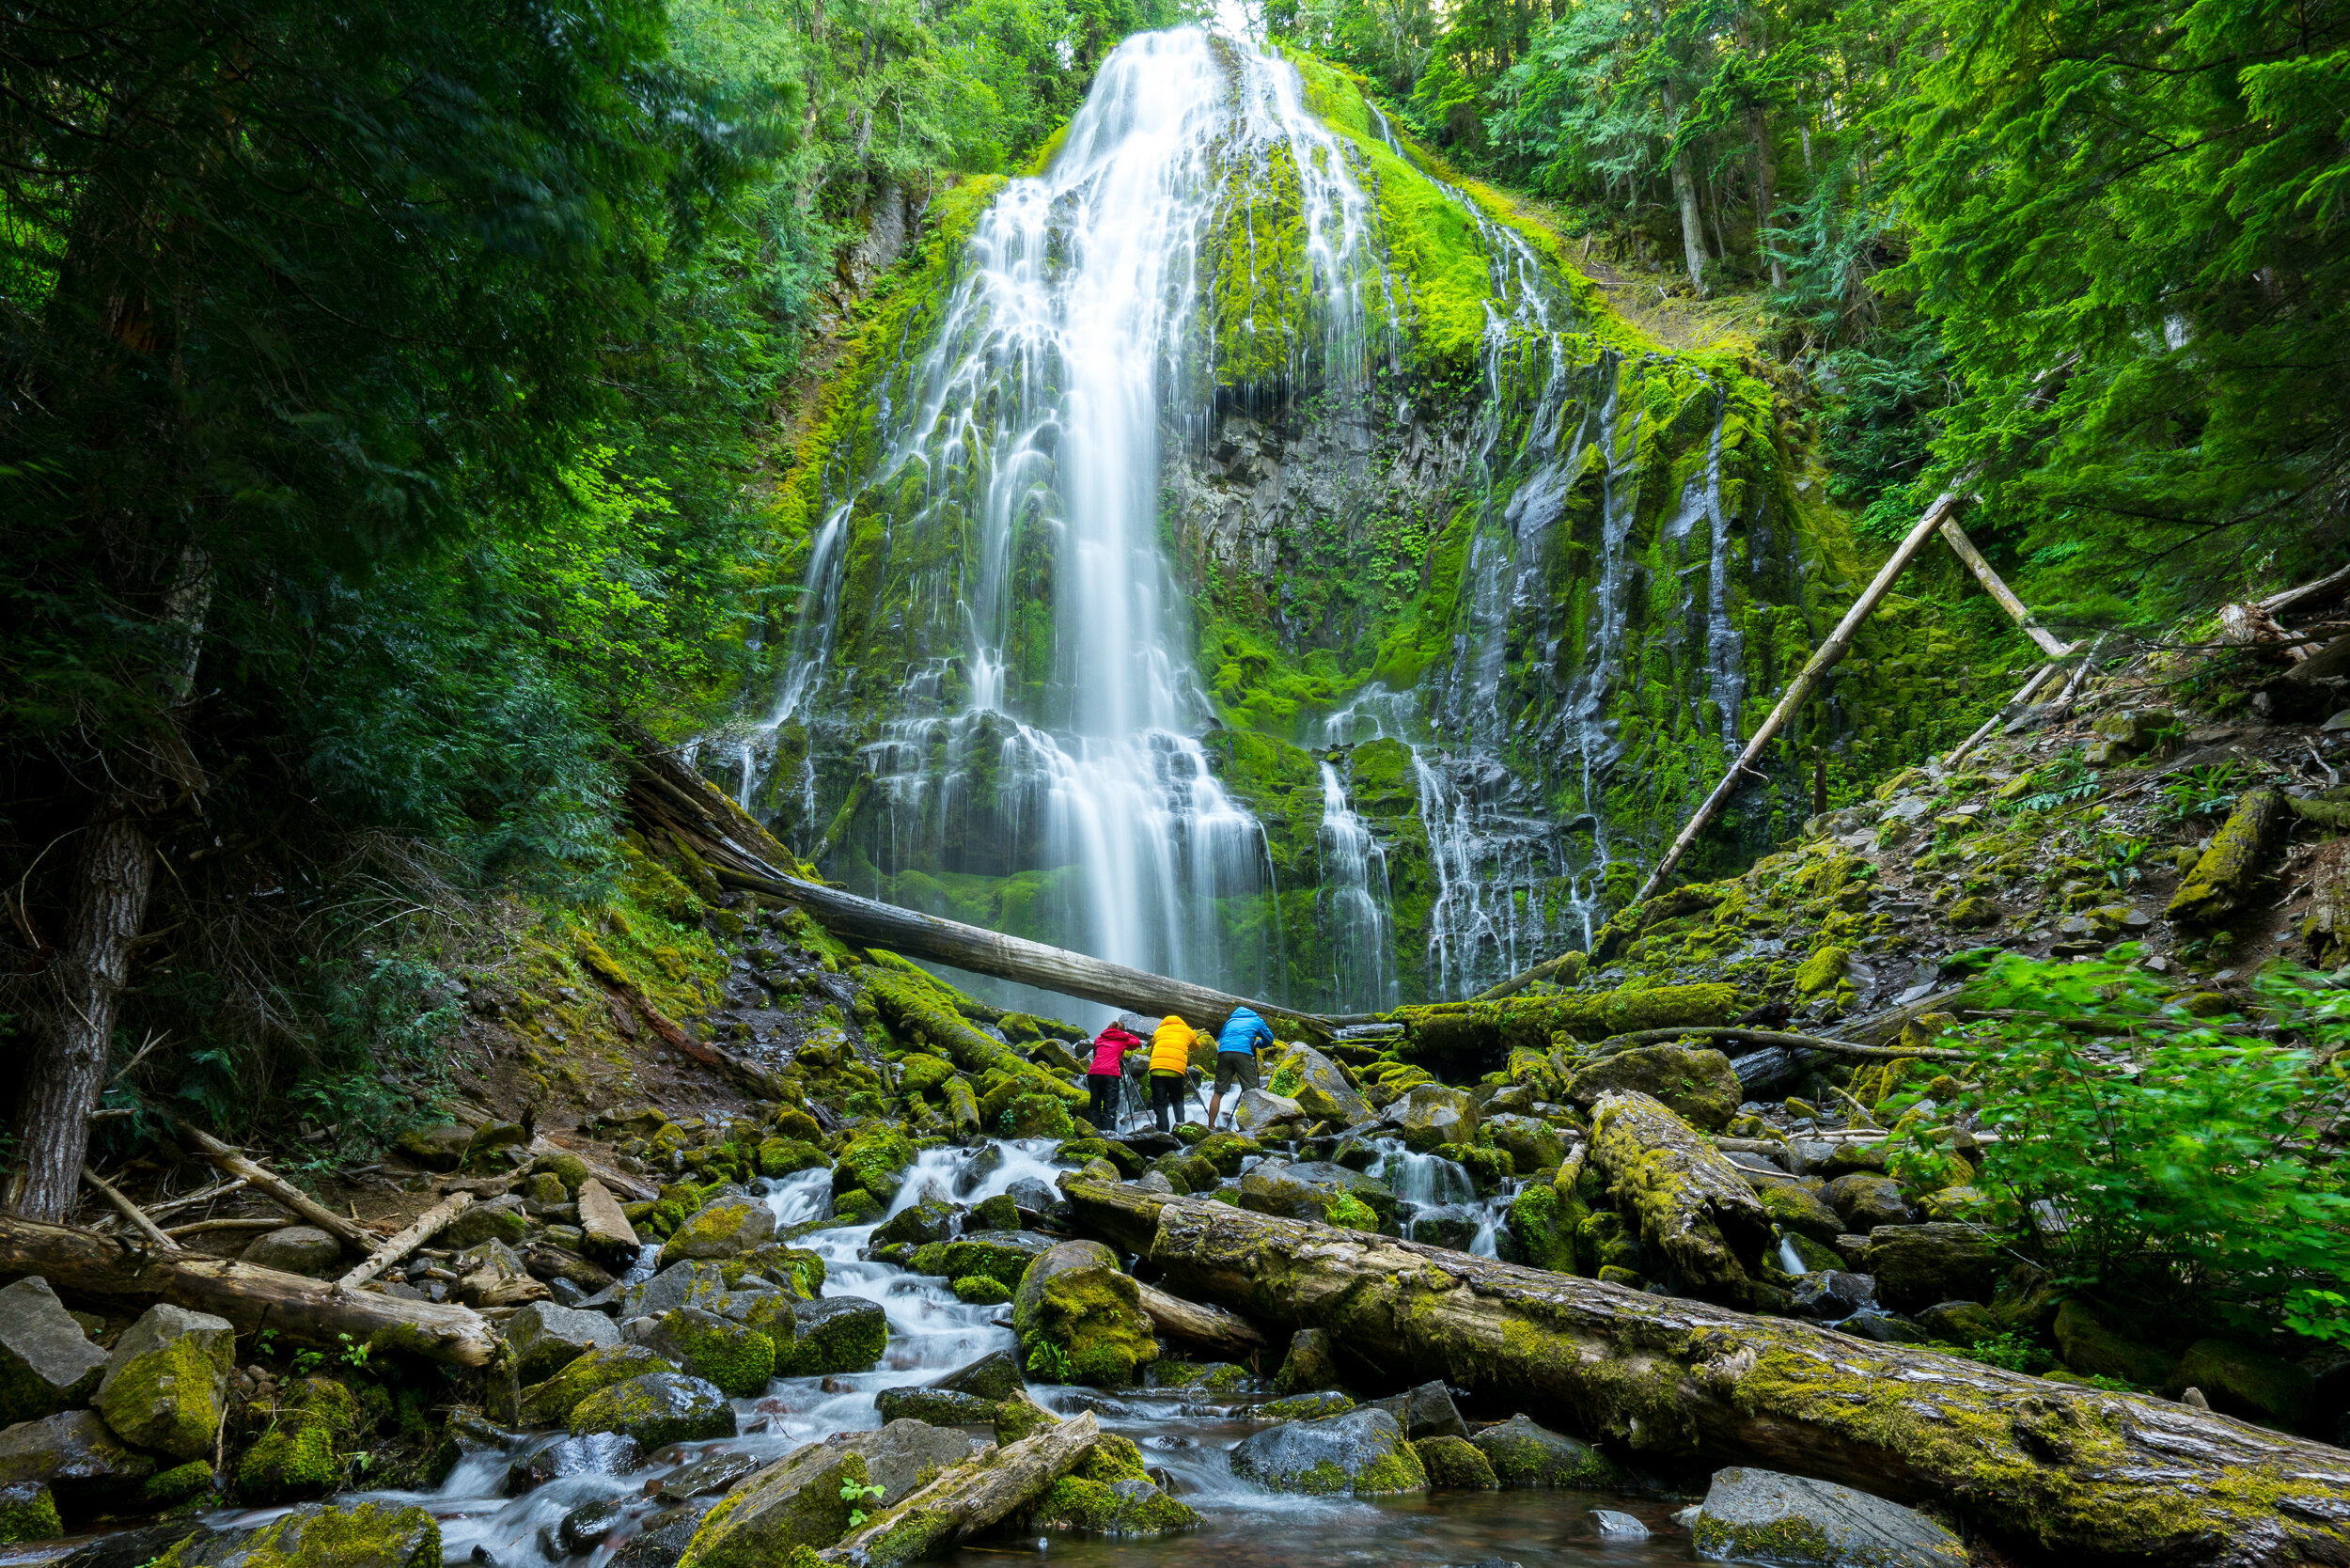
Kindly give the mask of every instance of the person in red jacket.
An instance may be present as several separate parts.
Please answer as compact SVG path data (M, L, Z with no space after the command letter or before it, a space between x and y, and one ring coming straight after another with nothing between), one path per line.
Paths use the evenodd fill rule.
M1087 1081L1090 1101L1090 1119L1097 1130L1105 1134L1115 1130L1126 1053L1142 1048L1145 1043L1114 1019L1096 1038Z

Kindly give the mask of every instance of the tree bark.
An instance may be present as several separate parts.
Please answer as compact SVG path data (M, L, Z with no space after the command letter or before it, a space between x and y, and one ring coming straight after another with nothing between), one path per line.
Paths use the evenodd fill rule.
M1413 1243L1073 1178L1063 1181L1080 1227L1114 1238L1156 1211L1147 1253L1175 1286L1281 1326L1319 1326L1399 1383L1436 1377L1507 1400L1538 1421L1671 1463L1750 1463L1846 1483L1897 1500L1933 1502L1998 1539L2044 1553L2225 1568L2282 1568L2304 1561L2350 1562L2350 1461L2340 1450L2169 1402L2049 1382L1910 1346L1880 1344L1804 1322L1762 1317Z
M1267 1338L1243 1317L1216 1307L1191 1302L1147 1284L1138 1286L1140 1306L1161 1336L1210 1351L1229 1360L1244 1360L1269 1348Z
M985 1451L951 1468L900 1504L818 1555L823 1561L854 1563L855 1568L899 1568L952 1543L966 1540L1034 1501L1092 1451L1099 1439L1099 1423L1089 1411L1008 1446Z
M469 1308L407 1300L365 1291L339 1292L326 1282L222 1259L144 1251L81 1231L0 1216L0 1275L40 1275L60 1291L140 1304L157 1299L227 1318L243 1333L270 1327L295 1343L335 1349L340 1336L462 1367L487 1366L504 1343L489 1323Z

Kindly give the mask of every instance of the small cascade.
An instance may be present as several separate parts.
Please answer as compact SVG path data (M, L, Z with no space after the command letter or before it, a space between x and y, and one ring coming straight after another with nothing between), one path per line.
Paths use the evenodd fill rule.
M1411 1152L1397 1139L1381 1139L1376 1144L1382 1158L1369 1171L1397 1195L1403 1231L1409 1237L1486 1257L1497 1256L1499 1231L1515 1186L1481 1199L1466 1168L1435 1154Z
M1387 912L1389 894L1385 853L1352 808L1335 768L1326 760L1320 766L1324 808L1318 841L1322 863L1321 906L1326 921L1333 962L1330 989L1340 1011L1376 1011L1393 1007L1400 997L1392 963L1392 939Z

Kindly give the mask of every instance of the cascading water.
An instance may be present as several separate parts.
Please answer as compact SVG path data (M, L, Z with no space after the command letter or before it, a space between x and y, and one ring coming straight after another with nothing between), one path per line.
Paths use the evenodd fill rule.
M1334 765L1324 761L1320 770L1324 807L1319 837L1323 872L1322 897L1325 902L1334 963L1330 986L1340 1006L1350 1011L1381 1011L1394 1006L1399 996L1392 963L1392 937L1388 916L1389 891L1385 853L1351 806Z

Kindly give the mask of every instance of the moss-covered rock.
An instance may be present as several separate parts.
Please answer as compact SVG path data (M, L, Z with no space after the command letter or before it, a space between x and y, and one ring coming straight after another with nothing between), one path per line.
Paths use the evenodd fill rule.
M860 1188L884 1205L895 1198L906 1169L912 1166L916 1153L900 1123L875 1121L858 1128L838 1152L832 1183L836 1195Z
M1051 1379L1120 1388L1136 1382L1140 1369L1158 1356L1152 1322L1140 1309L1138 1286L1118 1268L1116 1256L1099 1242L1075 1241L1059 1244L1029 1264L1015 1294L1013 1317L1027 1371Z
M1709 983L1534 997L1525 996L1489 1003L1403 1008L1395 1016L1406 1026L1410 1058L1465 1078L1504 1068L1513 1049L1547 1053L1556 1035L1587 1042L1656 1028L1721 1025L1737 1010L1737 991L1732 985Z
M1966 1568L1969 1555L1956 1535L1924 1514L1836 1483L1753 1469L1727 1468L1715 1473L1692 1530L1697 1550L1703 1558L1785 1565L1789 1568Z
M95 1345L41 1277L35 1276L0 1287L0 1426L39 1419L80 1403L96 1388L108 1364L108 1354Z
M1161 1536L1198 1528L1200 1519L1193 1509L1168 1497L1148 1478L1139 1450L1129 1437L1105 1434L1073 1470L1055 1482L1028 1518L1029 1527L1130 1539Z
M1837 1235L1846 1233L1844 1224L1835 1210L1806 1187L1794 1182L1770 1182L1756 1188L1756 1196L1771 1221L1789 1234L1802 1236L1823 1246L1832 1242Z
M2013 1256L1998 1236L1969 1224L1931 1223L1915 1225L1880 1226L1870 1231L1862 1266L1878 1279L1878 1298L1898 1311L1913 1312L1941 1302L1962 1299L1986 1301Z
M1500 1484L1487 1456L1465 1438L1453 1435L1416 1439L1411 1446L1419 1457L1432 1487L1443 1489L1496 1490Z
M438 1523L422 1508L378 1502L352 1502L340 1505L305 1504L247 1534L228 1537L196 1535L159 1558L150 1568L438 1568L443 1557Z
M914 1419L936 1426L964 1425L993 1428L1000 1400L992 1401L977 1395L932 1388L900 1388L881 1390L876 1397L876 1407L883 1420Z
M887 1317L879 1303L860 1297L836 1296L797 1303L791 1309L792 1339L788 1345L777 1341L775 1375L784 1377L816 1376L869 1370L880 1357L887 1345Z
M970 1305L991 1305L1006 1303L1012 1299L1013 1291L993 1277L982 1275L971 1275L953 1279L949 1287L959 1302Z
M217 1482L212 1465L207 1461L199 1459L190 1461L149 1478L143 1488L143 1497L149 1507L159 1512L170 1510L191 1502L208 1500L216 1495Z
M822 1549L838 1541L848 1531L853 1502L842 1494L872 1484L863 1455L854 1450L818 1443L805 1446L737 1487L704 1517L676 1568L771 1568L794 1560L795 1550Z
M1733 1306L1745 1305L1763 1257L1777 1240L1767 1215L1734 1166L1661 1103L1637 1091L1619 1091L1603 1096L1593 1113L1590 1160L1606 1178L1618 1209L1635 1221L1644 1243L1678 1268L1687 1292Z
M981 1275L993 1278L1015 1291L1032 1262L1056 1245L1048 1238L1025 1231L973 1231L953 1241L929 1244L917 1248L909 1265L915 1272L952 1278Z
M590 1351L573 1359L546 1381L521 1390L517 1419L524 1425L540 1427L565 1424L576 1403L602 1389L654 1372L680 1371L676 1364L648 1347L632 1343Z
M1058 1424L1059 1419L1046 1411L1026 1393L1025 1389L1006 1398L996 1407L994 1425L995 1435L999 1446L1020 1441L1049 1426Z
M660 1255L660 1267L667 1267L682 1261L735 1258L775 1238L776 1214L762 1199L747 1195L723 1197L703 1206L682 1222L666 1242Z
M1543 1183L1528 1183L1512 1200L1508 1210L1508 1225L1525 1262L1531 1266L1570 1274L1578 1272L1574 1245L1574 1231L1581 1215L1573 1212L1574 1200L1561 1195L1554 1185Z
M1445 1144L1469 1144L1474 1138L1480 1120L1476 1105L1466 1091L1430 1082L1408 1090L1399 1104L1388 1106L1388 1117L1396 1121L1406 1146L1423 1153Z
M1595 1105L1603 1094L1617 1090L1636 1090L1652 1096L1700 1129L1716 1133L1727 1126L1743 1098L1743 1091L1726 1056L1719 1051L1664 1044L1631 1049L1604 1057L1576 1072L1567 1090L1571 1101L1586 1107Z
M2053 1330L2064 1366L2078 1373L2114 1378L2147 1387L2160 1386L2170 1373L2175 1358L2167 1351L2129 1336L2108 1325L2090 1304L2075 1298L2064 1302L2056 1315Z
M1315 1420L1287 1422L1246 1438L1231 1452L1232 1474L1274 1490L1316 1495L1340 1494L1381 1495L1424 1491L1429 1483L1426 1471L1394 1417L1383 1409L1361 1407Z
M47 1485L33 1482L0 1482L0 1545L58 1538L64 1531L54 1496Z
M1331 1388L1340 1382L1333 1344L1327 1332L1320 1328L1307 1328L1294 1331L1274 1380L1277 1391L1286 1394L1301 1394L1314 1389Z
M2191 870L2181 880L2165 912L2173 920L2207 925L2222 922L2245 905L2267 871L2270 855L2289 816L2283 796L2272 789L2258 789L2246 792Z
M901 1091L930 1093L955 1075L957 1070L952 1063L942 1058L923 1053L915 1053L903 1058L899 1064L899 1086Z
M91 1402L109 1426L128 1442L183 1461L212 1452L224 1417L227 1380L233 1369L234 1331L227 1320L165 1304L150 1307L118 1340Z
M360 1423L359 1403L343 1384L322 1377L309 1377L288 1385L268 1412L269 1425L237 1463L235 1473L236 1493L247 1503L264 1505L320 1496L342 1486Z
M1330 1388L1277 1399L1255 1406L1252 1413L1260 1419L1277 1421L1309 1420L1340 1414L1355 1407L1355 1401L1340 1390Z
M1543 1428L1522 1413L1478 1433L1468 1441L1484 1456L1500 1484L1512 1487L1569 1487L1608 1489L1623 1486L1626 1480L1622 1471L1596 1450L1570 1436Z
M775 1369L777 1346L770 1334L696 1308L681 1308L662 1316L642 1341L646 1347L733 1397L748 1397L763 1392Z
M941 1199L926 1199L899 1212L875 1229L868 1245L875 1248L909 1243L918 1246L951 1239L964 1218L962 1207ZM1011 1229L1018 1229L1016 1214Z
M1480 1124L1480 1139L1511 1154L1517 1172L1528 1172L1559 1168L1565 1156L1566 1144L1558 1130L1549 1123L1528 1115L1503 1112L1485 1114Z
M832 1162L821 1148L811 1142L787 1137L775 1137L761 1140L757 1148L756 1158L759 1173L767 1178L779 1178L806 1170L829 1168Z
M77 1408L0 1429L0 1483L35 1481L50 1486L69 1513L118 1510L136 1501L143 1482L159 1468L151 1456L128 1449L94 1411Z
M738 1426L734 1410L718 1388L704 1380L675 1372L650 1373L599 1389L572 1406L568 1424L574 1435L611 1431L633 1438L648 1452L671 1443L703 1440L734 1435Z

